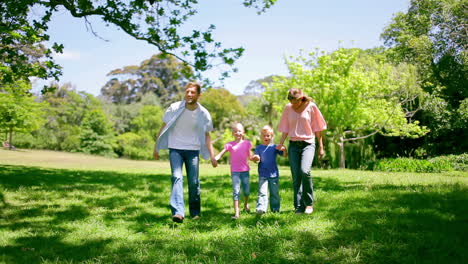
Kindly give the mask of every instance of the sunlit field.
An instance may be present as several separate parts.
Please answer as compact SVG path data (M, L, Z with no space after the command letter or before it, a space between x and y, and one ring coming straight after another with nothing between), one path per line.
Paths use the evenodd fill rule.
M181 225L172 222L168 205L170 189L170 170L168 161L133 161L59 152L23 150L0 150L0 263L243 263L465 263L468 259L468 172L455 172L436 174L390 173L350 170L314 170L315 210L312 215L297 215L293 212L290 174L287 167L280 168L281 213L268 213L260 217L253 213L242 213L240 219L231 221L232 209L231 184L228 164L215 168L203 163L200 169L202 193L202 218L195 221L187 217ZM250 207L255 208L258 183L256 165L252 163L251 178L252 197Z

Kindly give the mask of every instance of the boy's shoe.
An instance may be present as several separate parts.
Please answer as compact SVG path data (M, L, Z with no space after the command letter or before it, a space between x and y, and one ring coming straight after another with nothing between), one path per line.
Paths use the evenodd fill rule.
M306 214L312 214L313 210L313 206L307 206L304 212Z
M248 207L244 207L244 212L249 213L250 213L250 208Z
M234 220L240 219L239 218L239 216L235 215L230 218Z
M192 220L196 220L200 219L200 215L196 215L192 217Z
M182 223L184 219L185 218L181 215L177 214L173 216L172 219L173 221L177 223Z
M256 211L257 215L261 215L265 213L265 211L257 209Z

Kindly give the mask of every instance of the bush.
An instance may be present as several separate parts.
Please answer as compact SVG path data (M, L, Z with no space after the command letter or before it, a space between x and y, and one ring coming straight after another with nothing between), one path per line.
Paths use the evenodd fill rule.
M382 171L397 172L439 172L456 170L461 171L468 171L468 153L458 155L453 155L441 156L433 158L426 160L421 159L405 158L383 159L376 162L372 170Z
M151 137L145 134L140 135L130 132L119 135L117 138L118 150L119 155L130 159L145 160L149 160L153 159L154 140L151 139Z
M453 155L441 156L430 159L429 161L436 163L448 163L452 166L454 170L461 171L468 171L468 153L463 153L465 154L457 155Z
M16 147L17 148L26 148L24 149L34 148L36 144L36 138L30 134L28 133L15 133L13 136L12 145Z
M436 172L449 171L454 170L450 163L439 161L432 162L428 160L424 160L409 158L396 158L394 159L384 159L377 161L373 169L378 171L399 172Z

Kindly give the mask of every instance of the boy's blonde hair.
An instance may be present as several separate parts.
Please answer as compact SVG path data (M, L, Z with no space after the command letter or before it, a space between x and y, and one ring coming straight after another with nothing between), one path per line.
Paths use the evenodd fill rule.
M268 125L265 125L261 130L261 132L265 132L271 134L273 138L274 134L274 131L272 127Z

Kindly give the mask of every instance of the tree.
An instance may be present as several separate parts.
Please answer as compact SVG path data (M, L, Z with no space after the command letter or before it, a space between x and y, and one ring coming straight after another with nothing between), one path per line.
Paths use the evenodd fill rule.
M385 29L381 36L390 50L391 57L398 62L407 62L417 65L424 88L431 92L439 86L445 86L440 96L449 101L452 106L457 107L462 99L466 98L468 94L466 87L468 72L468 54L467 50L468 44L468 25L466 24L468 4L467 0L412 0L406 13L399 12L394 17L391 24Z
M37 65L26 60L15 62L16 58L21 58L22 54L21 50L11 46L12 42L38 43L50 39L46 32L53 13L65 11L78 18L83 18L89 24L88 17L93 16L100 17L105 23L114 25L137 40L141 40L153 45L163 53L172 54L198 71L203 71L211 68L215 65L222 64L230 67L243 54L243 48L223 48L220 42L215 41L212 34L216 26L210 25L205 31L194 29L184 36L179 30L193 16L197 13L196 6L197 0L184 0L180 1L168 0L110 0L104 1L82 0L78 1L56 0L2 0L0 4L0 28L1 40L0 53L2 57L2 74L4 79L10 76L14 78L21 77L25 80L29 77L36 76L43 78L51 76L58 77L57 66L49 59L41 69L37 69ZM277 0L243 0L243 4L248 7L253 7L262 12L274 4ZM54 50L60 52L63 47L56 44L51 48L47 48L45 53L48 57ZM29 11L33 8L44 13L35 12L34 14ZM228 69L222 76L228 76Z
M82 131L80 135L81 147L81 151L85 153L101 155L108 156L115 156L113 149L113 147L115 140L113 133L112 127L105 114L101 109L94 109L88 112L87 112L83 120L82 126Z
M154 144L162 123L163 110L159 106L151 105L142 105L138 114L131 122L131 130L118 136L117 141L119 147L118 152L119 155L134 159L152 159L153 157Z
M454 124L459 124L457 110L468 95L468 54L467 50L468 28L466 11L468 7L468 2L464 0L412 0L407 11L398 13L393 18L390 25L386 27L381 36L389 50L390 58L397 63L404 62L416 65L418 70L418 78L423 87L429 94L422 104L422 110L415 117L431 129L431 133L425 139L424 146L433 155L448 153L457 153L466 152L466 144L458 144L458 138L465 133L468 127L459 127Z
M239 117L244 115L245 111L235 95L232 94L227 90L223 88L210 88L204 92L203 92L200 98L200 103L209 110L212 118L214 127L224 129L220 126L226 123L226 120L231 120L235 116Z
M101 103L92 95L88 93L76 91L72 84L68 83L60 86L56 83L52 83L48 86L54 88L45 93L39 98L48 104L43 108L46 114L46 123L37 130L33 131L35 141L31 146L33 147L56 150L69 151L80 151L80 139L82 122L87 113L92 110L101 108Z
M154 93L160 100L162 105L166 107L173 101L183 98L184 91L184 87L192 73L192 68L170 55L158 54L153 56L149 59L144 61L138 66L126 66L121 69L117 69L112 71L107 75L113 78L107 82L101 90L101 93L115 103L126 104L135 102L139 102L144 95L150 93Z
M40 20L31 19L28 14L30 6L34 5L36 1L18 0L20 1L6 0L0 2L0 83L7 84L11 84L20 81L29 82L29 77L33 76L45 79L52 77L58 79L61 73L61 69L59 65L55 64L51 56L52 51L61 52L64 46L54 43L51 48L47 48L41 43L50 39L45 32L53 10L46 11Z
M13 132L28 132L38 128L43 121L43 113L41 110L42 104L35 101L35 97L27 92L31 88L29 84L23 81L19 81L5 86L0 91L0 128L8 134L8 138L9 148L12 149L13 145Z
M356 49L340 49L329 54L321 53L311 53L311 58L300 56L287 61L291 77L275 78L273 83L266 90L265 97L279 113L287 102L286 96L288 89L295 87L302 88L306 94L310 95L319 107L328 124L327 133L331 136L331 140L337 143L340 148L340 167L345 168L345 143L364 139L378 133L389 136L414 137L419 137L428 132L425 128L418 126L418 122L410 122L411 112L405 111L403 105L414 100L422 92L416 81L414 68L406 64L395 66L381 60L381 57Z
M248 82L250 83L245 87L244 92L244 94L249 95L260 95L264 92L266 87L272 82L274 77L277 77L277 75L272 75L259 79Z

